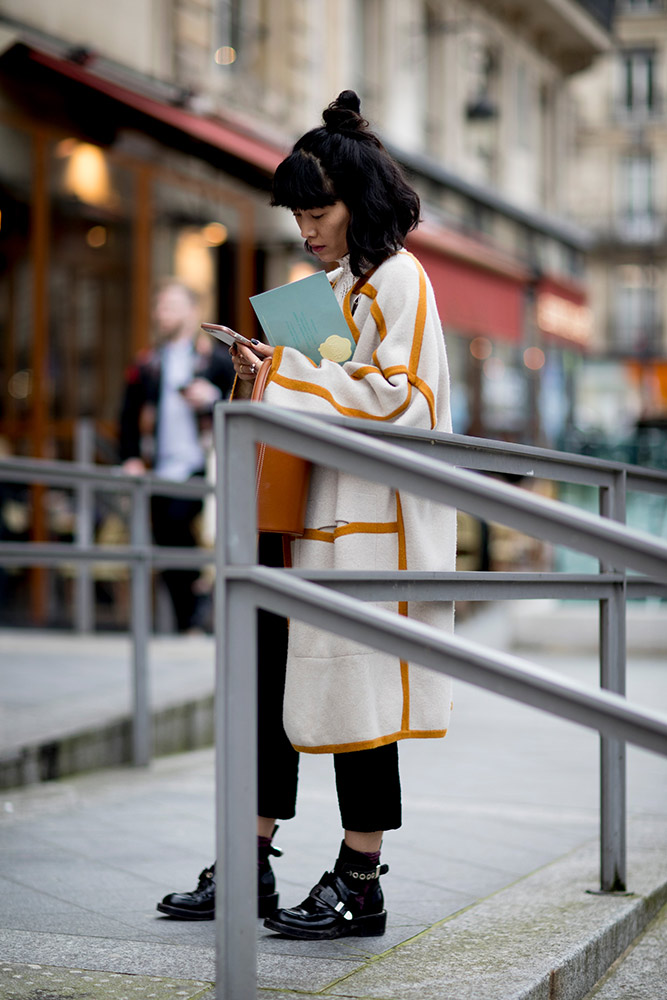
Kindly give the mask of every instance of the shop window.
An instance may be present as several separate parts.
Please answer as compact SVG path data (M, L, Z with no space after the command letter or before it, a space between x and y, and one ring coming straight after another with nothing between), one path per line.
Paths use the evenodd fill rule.
M30 240L32 227L31 186L33 175L32 145L28 135L0 123L0 147L3 152L0 162L0 385L0 445L3 453L26 453L26 434L29 428L34 382L32 343L33 315L33 269Z
M451 385L451 404L453 432L464 434L469 433L471 414L470 396L471 388L468 383L469 347L468 338L448 334L445 338L449 366Z
M526 416L528 404L526 380L514 346L488 342L491 348L485 357L479 359L482 373L481 390L483 421L485 433L493 437L514 439L525 430ZM475 341L470 346L474 347Z
M240 232L240 223L234 208L220 201L215 192L198 186L177 185L164 181L156 181L154 188L154 219L152 255L154 284L166 276L178 277L197 292L201 302L202 319L232 326L239 322L236 295L238 268L237 250Z
M133 173L111 161L102 148L68 137L52 144L49 166L50 174L49 278L48 285L49 317L49 353L48 360L49 392L48 413L54 426L61 425L64 451L58 457L71 458L72 422L90 415L107 424L113 436L122 394L122 374L131 340L132 262L133 215L135 186Z

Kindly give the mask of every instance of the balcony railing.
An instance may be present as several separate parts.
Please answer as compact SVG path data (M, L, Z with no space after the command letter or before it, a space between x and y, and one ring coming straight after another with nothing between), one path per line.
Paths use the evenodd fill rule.
M633 212L615 211L580 217L578 221L592 232L598 245L616 244L631 247L654 247L667 245L667 215L657 211Z
M663 13L666 8L665 0L617 0L616 7L616 17L632 15L645 16Z
M649 100L635 100L632 104L628 104L621 94L611 98L608 105L610 119L613 124L629 127L640 127L664 122L667 112L667 104L663 94L654 92Z

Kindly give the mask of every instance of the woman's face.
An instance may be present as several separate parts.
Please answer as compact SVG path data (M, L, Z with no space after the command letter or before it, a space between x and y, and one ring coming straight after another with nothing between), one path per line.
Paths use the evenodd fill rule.
M299 227L302 237L307 243L311 251L324 263L340 260L348 251L346 235L350 219L350 213L344 202L339 200L332 205L306 210L294 210L293 215Z

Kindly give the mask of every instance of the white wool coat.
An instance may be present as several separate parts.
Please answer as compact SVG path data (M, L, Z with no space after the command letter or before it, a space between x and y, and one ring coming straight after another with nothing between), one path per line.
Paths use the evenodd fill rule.
M449 375L443 336L431 284L418 260L404 249L382 263L353 296L355 279L346 261L329 276L357 345L351 360L341 365L324 359L318 367L293 348L276 348L264 398L269 404L320 414L339 414L409 427L450 431ZM284 707L284 727L296 750L314 753L343 752L375 747L406 738L441 737L446 733L451 705L451 682L448 678L361 645L341 634L332 634L291 619ZM406 493L327 468L313 468L304 537L293 541L292 560L295 567L355 570L454 570L455 561L455 510ZM453 628L453 608L450 602L402 602L382 606L448 631Z

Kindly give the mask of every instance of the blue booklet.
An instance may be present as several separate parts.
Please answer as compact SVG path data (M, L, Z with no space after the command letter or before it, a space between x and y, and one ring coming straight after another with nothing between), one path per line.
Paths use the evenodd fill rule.
M319 271L307 277L251 297L250 300L270 346L291 346L307 356L317 364L324 358L341 363L351 358L356 345L325 272Z

